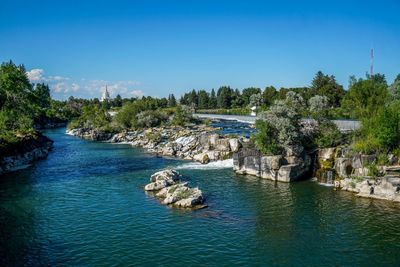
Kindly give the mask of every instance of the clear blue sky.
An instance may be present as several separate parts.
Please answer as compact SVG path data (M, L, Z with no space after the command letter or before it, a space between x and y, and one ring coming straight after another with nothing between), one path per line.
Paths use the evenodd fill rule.
M368 70L370 49L375 48L375 71L385 74L390 83L400 71L400 1L250 1L207 1L151 1L99 1L17 1L2 0L0 7L0 61L12 60L17 63L24 63L28 71L34 69L30 74L32 81L47 81L52 87L52 95L57 98L64 98L70 95L85 97L99 96L104 85L108 84L113 94L120 93L124 96L141 95L166 96L170 93L180 94L192 88L209 90L226 84L239 89L251 86L264 87L270 85L278 87L307 86L318 70L335 75L340 83L347 87L349 75L363 77Z

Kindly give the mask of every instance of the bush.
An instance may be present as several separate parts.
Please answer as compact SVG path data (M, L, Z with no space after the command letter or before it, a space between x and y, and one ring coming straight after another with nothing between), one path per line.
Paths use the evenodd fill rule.
M186 106L178 106L174 115L171 123L174 125L181 126L183 126L193 121L192 113L188 107Z
M278 143L278 137L277 139L278 133L276 129L277 128L272 127L270 123L266 121L262 120L257 120L256 123L257 132L256 134L252 136L252 142L255 144L256 148L266 155L276 155L281 153L282 152L282 148Z
M318 127L317 133L314 139L314 143L319 147L322 148L333 147L343 143L343 135L339 130L336 125L336 124L328 120L324 120L326 121L321 122Z
M389 106L381 108L376 115L366 119L362 120L361 134L359 138L355 143L354 147L359 151L364 153L381 152L386 152L394 149L398 147L400 143L400 129L399 125L400 121L400 117L398 112L398 108L400 107L399 103L394 103Z
M148 111L143 111L136 115L136 121L135 119L132 123L133 128L144 128L155 127L161 125L162 123L167 121L168 117L167 115L159 111L147 110Z

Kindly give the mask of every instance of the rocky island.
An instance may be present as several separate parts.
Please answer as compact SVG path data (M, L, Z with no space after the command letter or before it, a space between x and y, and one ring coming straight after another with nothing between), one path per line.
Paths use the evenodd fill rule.
M188 186L188 182L184 182L180 181L181 175L177 171L173 170L164 170L153 174L150 178L150 183L146 185L144 189L149 192L155 192L155 196L161 200L162 204L168 205L172 205L176 207L197 209L207 207L203 204L204 200L203 194L201 190L197 188L191 188Z

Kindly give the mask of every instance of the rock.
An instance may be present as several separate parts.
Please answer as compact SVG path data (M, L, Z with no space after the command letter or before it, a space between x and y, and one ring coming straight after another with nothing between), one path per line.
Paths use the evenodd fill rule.
M202 153L195 155L193 158L194 160L199 162L203 164L205 164L209 163L210 159L207 153Z
M155 196L162 199L162 203L167 205L171 204L178 207L189 208L200 207L200 208L205 206L198 206L204 203L204 199L202 191L197 188L190 188L187 182L181 183L178 182L180 177L179 173L174 170L165 170L156 173L152 175L150 179L151 183L145 186L145 191L158 191Z
M238 152L241 146L241 145L238 139L236 138L231 138L230 140L229 138L229 142L230 150L233 152Z
M173 182L175 182L179 181L180 175L177 171L171 169L167 169L167 170L160 171L153 174L150 178L150 182L154 182L162 180Z
M25 168L30 166L33 162L47 157L49 153L53 146L53 141L37 132L35 135L30 135L26 136L19 140L16 144L11 147L4 148L0 148L0 174L11 172Z
M214 147L216 150L225 152L229 152L230 150L230 143L228 139L217 139L215 144Z
M286 182L290 182L295 181L303 177L307 171L309 171L308 166L309 168L308 164L287 164L289 165L284 165L279 169L277 179L279 181Z
M160 181L153 182L146 185L145 188L146 191L157 191L166 187L171 184L168 183L168 182L164 180L160 180Z
M175 143L182 145L182 147L186 147L190 145L190 144L196 140L197 139L193 136L190 136L186 137L180 137L175 140Z
M150 177L150 183L145 186L145 190L148 191L157 191L162 189L168 186L174 185L175 183L179 181L180 175L177 171L168 169L169 170L165 170L157 172Z
M208 136L209 142L209 144L213 147L215 147L218 139L219 139L219 135L217 134L211 134Z
M348 158L336 158L334 166L335 170L337 174L340 178L346 178L350 176L352 172L353 169L351 160Z
M277 179L278 172L283 162L283 159L281 155L276 155L278 156L263 156L261 159L260 177L268 179L275 180Z
M325 148L323 149L319 149L318 154L318 158L322 160L334 160L334 159L336 148Z

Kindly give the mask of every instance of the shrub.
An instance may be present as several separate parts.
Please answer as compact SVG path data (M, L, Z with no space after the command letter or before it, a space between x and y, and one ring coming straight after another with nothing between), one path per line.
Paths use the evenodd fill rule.
M340 132L335 123L331 122L332 121L325 120L318 125L318 128L317 133L314 139L315 144L319 147L322 148L331 147L336 146L343 142L343 134Z
M278 134L276 128L272 127L270 123L266 121L262 120L257 120L256 123L256 127L259 131L254 135L252 137L252 142L255 144L256 148L266 155L276 155L281 153L282 152L282 148L281 147L278 143L277 139Z
M188 123L193 122L191 121L193 120L192 113L189 107L185 106L177 106L175 113L173 116L172 123L173 125L182 126L186 125Z

